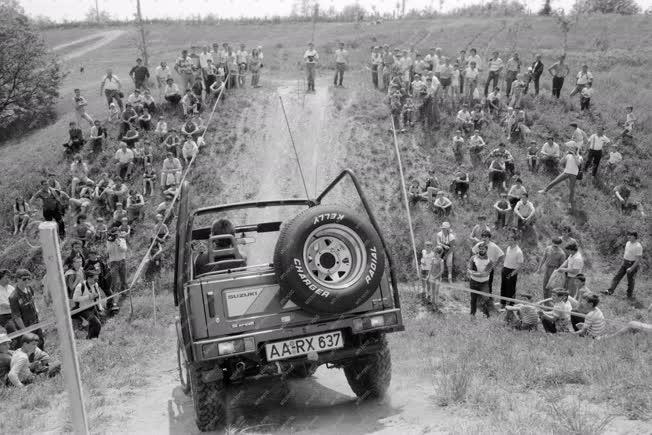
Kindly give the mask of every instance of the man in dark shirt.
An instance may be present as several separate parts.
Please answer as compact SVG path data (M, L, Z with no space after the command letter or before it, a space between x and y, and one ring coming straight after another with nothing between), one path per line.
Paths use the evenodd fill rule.
M83 131L77 126L76 122L69 122L69 141L63 145L70 154L76 154L80 152L84 144Z
M138 58L136 61L137 65L132 68L129 74L133 81L134 81L135 89L145 88L146 82L149 79L150 75L148 68L142 65L142 59Z
M18 330L37 324L39 321L38 312L35 305L34 293L29 284L32 280L31 273L23 268L16 271L16 280L15 290L12 294L9 299L12 314L12 318ZM44 336L43 332L40 328L32 332L38 335L39 339L39 347L44 350Z
M524 93L527 94L529 86L531 80L534 84L534 94L536 97L539 93L539 88L540 78L543 73L544 69L544 65L541 60L541 54L537 54L535 60L532 64L530 68L529 79L528 79Z
M67 194L56 189L50 187L47 180L41 180L41 189L37 191L30 200L30 205L36 198L41 199L42 203L42 211L44 220L49 221L56 221L58 225L58 231L61 239L65 238L65 224L63 220L63 216L65 212L64 205L68 202L69 198Z

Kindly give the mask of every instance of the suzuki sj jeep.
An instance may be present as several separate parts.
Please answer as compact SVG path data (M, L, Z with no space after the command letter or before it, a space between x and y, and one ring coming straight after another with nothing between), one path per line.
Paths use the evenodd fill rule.
M404 330L397 285L391 258L372 212L356 178L350 170L344 170L316 199L286 199L233 203L190 210L190 187L186 182L181 188L176 238L175 303L179 308L177 324L179 373L184 391L192 395L198 428L203 431L214 430L227 424L226 388L231 384L257 380L267 376L308 377L321 365L342 369L353 392L362 399L382 397L385 393L391 380L391 361L385 333ZM347 208L322 204L324 198L347 174L351 179L367 216L363 218ZM286 219L248 221L255 212L275 208L299 210Z

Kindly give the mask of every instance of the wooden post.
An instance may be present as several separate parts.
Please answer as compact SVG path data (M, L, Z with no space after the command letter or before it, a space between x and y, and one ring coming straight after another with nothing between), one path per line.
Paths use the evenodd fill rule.
M156 301L156 288L155 281L157 282L158 281L158 277L153 280L152 281L152 288L153 308L153 321L154 327L156 327L157 321L157 315L156 310L157 312Z
M148 63L148 59L147 46L144 27L142 20L141 5L140 0L137 0L137 24L139 28L140 38L141 36L142 51L142 55L145 67L149 66Z
M39 225L39 233L43 254L43 259L45 263L49 290L50 290L57 322L57 328L61 342L62 360L63 358L62 368L65 382L69 397L74 431L76 434L85 435L89 432L85 409L78 361L70 313L68 296L64 278L63 267L60 251L58 232L58 226L56 222L44 222Z

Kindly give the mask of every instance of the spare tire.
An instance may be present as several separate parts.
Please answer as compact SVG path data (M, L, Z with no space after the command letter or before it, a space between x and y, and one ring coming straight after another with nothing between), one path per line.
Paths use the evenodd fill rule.
M326 313L333 314L346 312L359 306L371 297L380 284L384 271L385 259L379 235L367 220L360 217L348 210L333 206L323 205L307 209L281 228L274 255L274 264L283 300L290 300L300 307L312 313Z

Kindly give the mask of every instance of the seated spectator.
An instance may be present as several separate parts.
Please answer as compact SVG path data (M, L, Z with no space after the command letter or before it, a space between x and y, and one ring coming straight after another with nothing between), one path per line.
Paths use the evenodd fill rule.
M22 196L17 196L13 205L13 218L14 230L13 234L23 233L29 222L30 221L31 211L29 204Z
M118 140L122 140L123 136L137 123L138 118L138 114L134 109L131 104L127 103L125 106L125 110L121 113L120 118L120 128L118 138Z
M94 185L94 182L87 177L89 170L87 163L82 160L81 156L78 154L73 157L70 167L72 177L71 186L71 197L77 197L78 186L81 181L87 185Z
M609 158L607 162L607 168L610 173L612 173L621 167L623 159L622 154L620 153L615 145L612 145L608 148L610 149L609 154Z
M510 188L507 195L511 207L513 210L517 203L521 200L522 194L527 193L527 189L523 186L522 179L519 177L515 179L515 182Z
M118 236L127 239L132 235L132 228L130 224L129 225L129 220L128 216L124 216L119 220L121 221L116 221L115 224L119 224L118 229Z
M143 175L143 195L148 196L153 195L154 191L154 184L157 177L155 172L151 163L146 163L145 168Z
M464 148L465 140L463 135L462 130L458 129L452 139L452 147L454 156L457 163L460 164L463 162L464 154Z
M82 241L82 246L84 246L87 242L92 241L95 237L95 228L87 220L87 214L79 214L76 220L76 224L73 229L73 233L78 240Z
M560 145L553 141L553 136L549 135L547 141L543 145L540 152L540 161L543 166L550 172L554 174L558 174L558 167L561 155L560 152Z
M83 147L85 143L82 130L77 126L76 122L73 121L69 123L69 141L63 144L65 149L68 154L74 155L79 153Z
M157 108L156 103L149 90L145 89L143 93L142 99L143 109L148 111L151 115L157 112Z
M200 109L200 102L197 98L193 93L191 89L186 89L185 94L181 100L183 111L184 116L187 117L195 115L199 113Z
M411 205L415 205L417 202L425 200L424 199L419 181L417 179L413 179L408 189L408 198Z
M474 168L480 166L482 161L482 154L486 146L485 142L479 133L479 130L475 129L473 135L469 139L469 150L470 160Z
M138 119L138 123L141 129L145 131L149 131L151 128L151 123L152 117L150 112L148 108L144 107L141 114Z
M472 119L471 114L468 109L468 104L463 104L461 109L458 112L455 121L458 129L465 131L466 133L471 132L474 128L473 120Z
M37 376L41 374L47 374L48 377L52 377L59 373L61 368L60 363L53 362L48 354L38 347L39 339L38 334L28 333L21 337L21 347L12 353L10 366L10 370L7 376L10 385L20 388L32 383L36 380Z
M125 142L120 142L119 147L114 156L117 163L117 171L118 175L122 181L130 178L132 174L134 163L134 154L133 150L129 149Z
M594 294L585 297L585 301L591 308L589 312L586 315L584 322L577 324L578 330L573 332L576 334L581 336L585 336L593 338L598 338L604 335L606 330L606 325L604 316L602 312L598 307L600 300L598 295Z
M134 156L134 165L135 165L144 169L145 161L145 150L142 144L143 143L137 142L133 150Z
M591 99L594 93L594 90L591 83L587 83L585 87L582 90L580 94L580 108L581 112L590 112L591 108Z
M494 159L491 162L489 166L489 190L494 190L505 191L505 178L506 168L503 157L499 155Z
M127 105L131 105L132 108L139 114L142 112L144 104L142 95L140 89L136 88L133 93L128 96L127 101Z
M140 136L139 132L135 129L135 125L134 125L129 128L129 129L124 135L121 140L126 144L129 149L133 149L138 140L139 140Z
M128 187L123 181L118 181L109 193L107 198L109 206L109 210L113 212L115 211L117 206L125 207L128 194ZM127 210L124 210L125 215Z
M174 195L170 193L164 193L164 201L157 206L156 210L155 210L157 214L160 214L165 217L168 210L172 210L165 223L169 222L174 215L174 212L172 208L173 205L172 200L174 199Z
M502 108L502 95L499 88L495 87L493 91L489 93L486 99L486 104L488 109L490 113L496 115L500 115Z
M185 142L182 148L182 155L187 166L189 165L191 160L197 155L198 151L198 147L195 141L194 141L190 135Z
M506 147L506 143L500 142L498 147L489 153L489 158L494 158L498 156L502 156L505 167L505 173L506 179L510 179L514 175L515 171L514 159L512 154Z
M508 305L504 307L508 312L515 312L517 315L517 319L512 324L513 327L518 330L535 331L537 330L539 319L536 308L532 305L520 303L512 306ZM528 293L520 293L519 297L528 301L532 301L532 295Z
M438 216L449 216L452 209L452 202L445 196L444 191L441 190L437 192L436 197L433 203L433 209Z
M453 192L460 201L463 202L468 199L468 195L469 187L470 183L469 174L461 170L459 170L455 173L455 177L452 183Z
M552 311L547 311L539 310L538 313L545 331L550 333L571 332L571 326L570 317L571 315L572 307L568 299L568 291L562 288L557 288L553 290L553 296L552 300L553 304ZM541 305L549 300L546 299L537 303L537 305Z
M474 245L482 241L481 237L483 232L488 231L490 232L490 227L486 223L486 216L481 214L477 218L477 224L473 227L471 232L469 238Z
M98 181L95 186L94 197L100 206L104 206L108 209L108 203L109 205L108 196L110 193L114 186L114 182L109 178L108 173L102 173Z
M107 237L108 232L108 228L106 224L105 223L104 218L100 217L96 217L96 222L95 231L96 229L95 237L95 241L98 242L105 242Z
M119 105L114 98L110 104L109 105L109 117L108 121L113 125L119 121L121 117L122 112L122 108Z
M438 189L442 188L435 174L435 170L429 170L429 174L427 178L426 179L423 191L425 192L429 189L427 188L433 187L437 189Z
M201 133L198 123L192 119L188 119L184 124L182 128L181 133L186 137L192 137L196 141ZM201 121L201 117L197 117L198 120Z
M473 126L476 131L480 130L488 121L487 120L484 112L481 105L476 105L474 109L470 113Z
M501 123L504 129L505 134L509 140L510 133L513 125L516 121L517 115L512 106L507 107L507 112L503 118Z
M507 194L501 191L499 199L493 206L497 213L495 225L497 229L506 226L509 213L512 209L508 200L507 199Z
M163 141L166 136L167 136L168 132L168 124L163 115L160 115L154 132L157 137L158 137L160 141Z
M525 111L521 110L517 114L514 123L512 123L511 128L509 132L508 137L511 143L521 144L525 144L527 137L531 130L527 127L526 120Z
M521 198L516 204L513 208L516 219L517 220L516 225L518 229L522 229L525 225L530 225L534 222L535 212L535 208L532 202L529 201L528 194L525 192L521 194Z
M167 84L165 88L164 95L165 100L173 107L175 107L178 105L182 98L181 92L178 86L172 78L168 78L166 82Z
M105 143L108 137L107 131L101 124L100 120L95 120L92 127L91 127L89 139L91 144L92 150L94 153L98 153L102 151L104 143Z
M166 189L172 185L178 185L180 182L182 174L182 167L181 163L178 158L174 157L172 153L168 152L166 158L163 163L161 174L161 188Z
M632 178L627 178L624 183L615 186L613 190L615 196L618 204L622 213L626 215L630 215L634 211L639 209L641 205L640 202L633 200L632 195L634 188L634 183ZM642 210L639 211L643 214Z
M164 143L166 153L172 153L173 157L178 157L179 153L179 149L181 145L181 139L175 130L170 130L169 135L165 138Z
M538 148L534 140L530 142L530 146L527 151L527 161L528 167L531 173L538 173Z
M127 212L122 203L118 202L115 206L115 210L113 212L112 217L112 221L111 226L117 226L121 225L122 219L126 217L128 217Z
M99 274L96 270L90 269L85 272L86 278L76 285L70 298L72 303L72 310L75 310L86 307L84 310L72 316L74 318L83 319L88 322L87 339L93 339L99 337L101 329L100 313L96 303L100 297L100 288L98 284L98 278Z
M149 141L145 143L143 158L144 164L144 165L151 164L149 165L153 164L153 157L154 155L153 148L150 142Z
M179 189L179 186L175 184L172 184L166 189L162 191L163 196L170 194L170 195L175 196L177 193Z
M143 220L144 216L144 208L145 202L143 196L134 189L130 189L126 204L127 210L127 215L129 219L129 223L137 220Z

